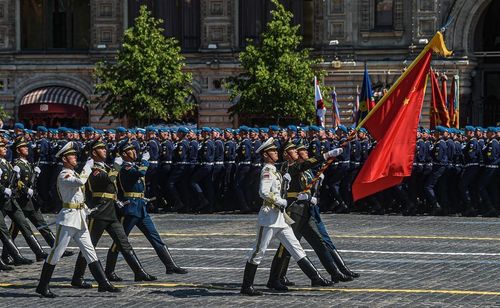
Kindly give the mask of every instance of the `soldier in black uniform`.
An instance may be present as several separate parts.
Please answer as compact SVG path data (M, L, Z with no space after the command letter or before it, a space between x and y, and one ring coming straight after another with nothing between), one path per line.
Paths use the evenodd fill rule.
M237 145L234 139L234 134L232 128L226 128L224 131L224 137L225 141L224 146L224 181L223 185L224 205L224 210L234 210L234 183L237 164L236 166L237 151L236 153Z
M160 128L159 131L160 140L159 151L159 161L158 182L158 193L157 197L160 198L171 206L167 194L167 183L172 167L174 145L171 139L170 130L167 128Z
M222 131L218 128L214 128L212 132L212 139L214 143L214 166L213 170L212 175L214 194L214 211L222 211L223 207L222 201L224 180L225 176L224 163L224 153L225 149L224 146L224 142L221 138Z
M22 137L13 144L18 157L14 163L20 170L20 177L18 181L18 191L16 199L24 215L39 231L42 236L50 247L53 247L55 242L55 236L49 228L39 208L35 205L33 201L36 183L37 178L41 171L39 167L33 168L27 159L28 153L28 145ZM16 238L20 230L17 224L13 222L10 227L10 233L13 240ZM1 258L7 261L8 257L7 251L4 251ZM74 254L70 251L65 251L63 256L70 256Z
M3 195L4 201L1 209L4 216L6 215L10 217L13 222L14 222L21 232L31 250L35 253L37 262L45 259L48 255L43 249L34 235L28 222L16 200L19 192L19 185L18 187L21 169L17 166L13 167L5 158L6 151L2 150L0 153L0 166L1 172L0 177L0 191L3 191ZM15 145L27 147L27 143L22 139L18 139ZM5 257L4 262L11 262L9 261L6 254L2 257Z
M107 153L105 144L98 140L94 140L89 147L89 153L94 161L94 165L92 171L86 184L86 198L87 204L91 209L89 224L88 223L91 240L94 247L96 247L105 229L109 234L126 261L134 273L135 277L135 281L153 281L157 278L145 272L134 251L126 235L122 225L117 218L115 207L117 203L117 194L116 179L118 172L104 163ZM92 288L91 284L84 281L83 279L87 263L81 252L80 253L76 263L71 285L80 288ZM107 277L113 281L120 281L115 274L113 277Z
M287 166L287 170L291 177L290 187L289 187L286 198L289 205L287 212L291 219L296 222L292 226L295 235L299 241L303 236L314 250L318 256L322 264L335 282L353 280L350 276L343 274L337 266L317 227L315 220L311 217L310 204L316 205L317 199L312 195L311 191L306 192L302 192L313 176L311 172L305 178L303 173L314 167L321 165L325 160L337 156L342 153L342 149L337 149L331 150L324 154L320 159L312 158L301 163L295 162L298 160L298 156L295 144L291 141L282 145L283 157L286 161ZM290 257L290 255L281 243L272 262L269 280L267 284L268 287L279 291L288 291L284 278Z
M186 127L180 127L178 130L176 135L178 139L175 146L173 154L173 167L169 175L167 183L167 190L170 201L173 206L172 211L188 211L187 204L187 196L189 193L187 187L182 182L189 172L188 166L189 162L188 160L189 142L186 138L186 136L189 131Z

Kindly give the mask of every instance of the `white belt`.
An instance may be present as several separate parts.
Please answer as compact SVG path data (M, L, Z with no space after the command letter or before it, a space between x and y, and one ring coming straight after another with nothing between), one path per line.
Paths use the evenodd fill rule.
M147 161L151 164L156 164L159 162L157 161Z
M252 163L250 162L239 162L239 165L249 165Z
M497 165L485 165L486 168L499 168L499 166Z
M225 163L222 161L220 162L216 162L213 164L218 165L222 165Z
M161 163L171 164L173 162L171 161L161 161Z
M209 165L214 165L214 163L212 162L203 162L199 164L202 165L206 165L211 166Z
M192 164L189 162L178 162L174 164L178 165L183 165Z
M464 167L473 166L479 166L479 163L469 163L464 165L466 166Z

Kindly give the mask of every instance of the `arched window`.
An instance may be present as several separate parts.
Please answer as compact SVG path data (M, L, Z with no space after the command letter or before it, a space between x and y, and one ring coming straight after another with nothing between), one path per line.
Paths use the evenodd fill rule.
M393 0L375 0L375 29L393 29L394 21Z
M163 20L164 35L177 38L180 42L182 50L186 51L197 50L200 44L200 31L201 27L200 20L200 0L164 0L160 1L146 0L128 0L128 22L129 26L133 26L135 18L138 16L140 6L145 4L152 11L154 16Z
M90 0L20 0L21 16L21 48L27 50L74 49L88 49L90 45Z

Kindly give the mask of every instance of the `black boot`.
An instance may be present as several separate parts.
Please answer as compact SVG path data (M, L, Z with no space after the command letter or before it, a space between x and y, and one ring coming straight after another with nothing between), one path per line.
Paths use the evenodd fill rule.
M349 277L355 278L359 278L360 277L359 273L356 273L350 270L345 263L339 252L335 249L331 250L330 249L331 254L334 259L337 266L341 272L345 275Z
M185 274L189 272L187 270L177 266L172 257L166 245L165 245L160 248L156 250L157 253L161 261L162 261L166 268L166 274Z
M240 292L242 294L250 296L259 296L263 293L259 291L254 289L253 284L253 283L258 265L250 264L252 263L247 262L245 268L244 272L243 283Z
M109 281L118 282L122 281L124 280L120 277L116 275L115 271L116 261L117 263L118 252L114 252L111 248L110 250L109 248L106 260L106 265L105 274Z
M71 285L77 288L88 289L92 288L92 284L85 281L84 278L85 271L87 264L87 263L81 252L80 252L77 259L75 266L74 273L72 278Z
M25 238L26 241L28 245L34 253L36 256L36 261L39 262L45 260L48 256L48 255L43 249L38 241L34 235L33 234Z
M110 292L114 293L121 292L120 289L117 288L112 285L106 277L100 261L96 261L89 264L88 265L91 272L95 279L98 283L98 292Z
M435 203L432 207L431 215L434 216L439 216L441 215L443 211L442 208L438 202L435 202Z
M56 296L55 294L50 291L49 284L51 278L56 265L52 265L46 262L45 262L42 269L41 275L39 281L39 283L36 289L36 293L37 293L44 297L51 298L55 298Z
M0 271L9 271L14 269L13 267L9 266L6 264L0 259Z
M1 240L4 246L4 250L6 249L8 254L13 258L13 265L17 266L20 265L28 265L33 263L33 261L25 258L22 256L19 250L15 244L10 237L5 236L1 235Z
M122 255L123 255L125 260L134 273L136 282L141 281L153 281L157 280L157 277L151 275L146 272L145 271L137 257L134 250L131 250L127 251L122 251Z
M281 275L283 264L285 261L285 256L281 255L280 257L280 250L285 248L282 246L277 250L276 254L273 259L271 266L271 268L267 285L268 288L274 290L283 292L287 292L289 288L285 285L281 283Z
M315 287L316 286L329 286L333 285L333 282L326 279L321 276L321 275L312 263L307 256L298 261L297 263L298 265L301 269L311 281L311 286Z

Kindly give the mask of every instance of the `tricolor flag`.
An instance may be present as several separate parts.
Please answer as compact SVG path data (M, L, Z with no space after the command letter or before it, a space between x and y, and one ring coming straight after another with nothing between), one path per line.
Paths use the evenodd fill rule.
M339 112L337 98L337 94L334 87L332 94L331 92L332 100L333 119L333 126L335 127L339 127L337 126L341 125L340 113Z
M424 98L429 70L433 51L445 56L451 55L444 43L442 34L438 32L431 41L396 82L358 126L356 130L365 127L377 142L377 146L372 150L352 185L353 200L355 201L401 183L405 177L410 176L412 170L415 152L417 130Z
M316 119L317 125L323 127L325 126L325 119L326 109L323 100L320 88L316 76L314 77L315 91L315 99Z
M375 105L375 102L372 89L370 77L367 70L367 66L365 63L365 68L363 80L362 87L360 95L360 100L357 121L356 125L365 118L369 111L373 109Z

